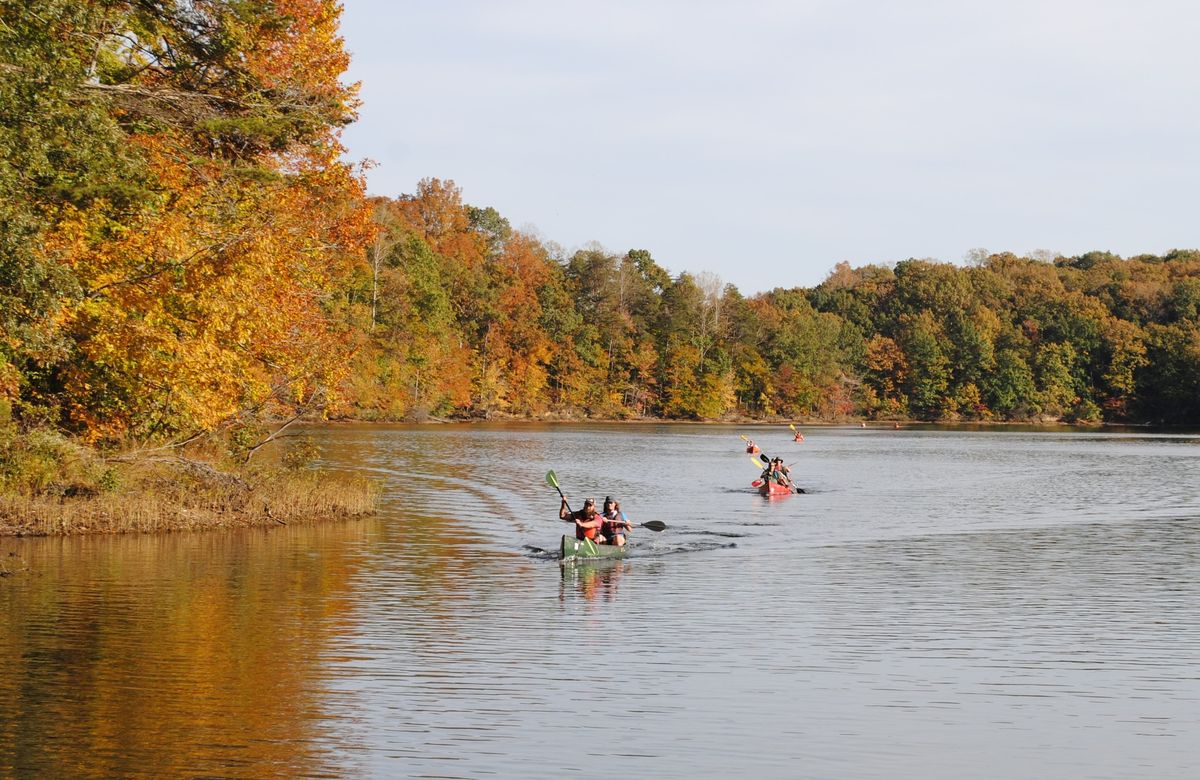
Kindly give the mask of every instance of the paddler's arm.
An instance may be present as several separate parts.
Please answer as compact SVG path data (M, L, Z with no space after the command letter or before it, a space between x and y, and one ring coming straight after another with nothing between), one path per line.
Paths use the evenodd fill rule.
M565 495L562 498L562 502L560 508L560 519L566 521L573 519L566 500Z

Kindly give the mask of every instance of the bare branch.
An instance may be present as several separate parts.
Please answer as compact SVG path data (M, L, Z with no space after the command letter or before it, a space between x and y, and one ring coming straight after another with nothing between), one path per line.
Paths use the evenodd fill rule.
M255 445L248 450L245 456L245 462L248 462L257 451L280 436L283 431L302 418L310 409L304 409L286 422L282 426Z

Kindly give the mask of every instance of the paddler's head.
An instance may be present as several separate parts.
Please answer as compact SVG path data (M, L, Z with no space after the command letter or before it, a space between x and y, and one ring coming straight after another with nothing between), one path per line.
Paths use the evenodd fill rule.
M584 504L584 510L585 514L589 516L593 515L596 511L595 506L595 502L594 498L586 498Z

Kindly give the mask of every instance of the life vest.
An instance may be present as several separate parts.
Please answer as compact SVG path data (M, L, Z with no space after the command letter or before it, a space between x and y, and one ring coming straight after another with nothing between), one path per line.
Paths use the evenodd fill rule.
M585 528L576 524L575 528L577 539L583 539L594 540L599 527L593 527ZM579 510L573 514L573 519L577 519L583 521L589 521L584 510ZM593 516L592 520L603 520L602 516L598 513Z
M625 520L623 514L618 514L614 519L607 516L601 515L603 519L601 529L602 533L611 540L617 534L628 535L624 525Z

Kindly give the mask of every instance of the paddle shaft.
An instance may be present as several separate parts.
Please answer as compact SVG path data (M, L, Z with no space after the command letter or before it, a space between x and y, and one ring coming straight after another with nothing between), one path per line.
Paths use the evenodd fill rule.
M559 485L558 486L556 475L554 479L551 483L559 494L562 500L566 506L569 512L571 511L569 504L566 499Z
M629 520L623 511L620 511L622 521L630 522L631 526L634 527L645 528L657 532L661 532L667 528L666 524L660 521L648 521L644 523L634 524Z

